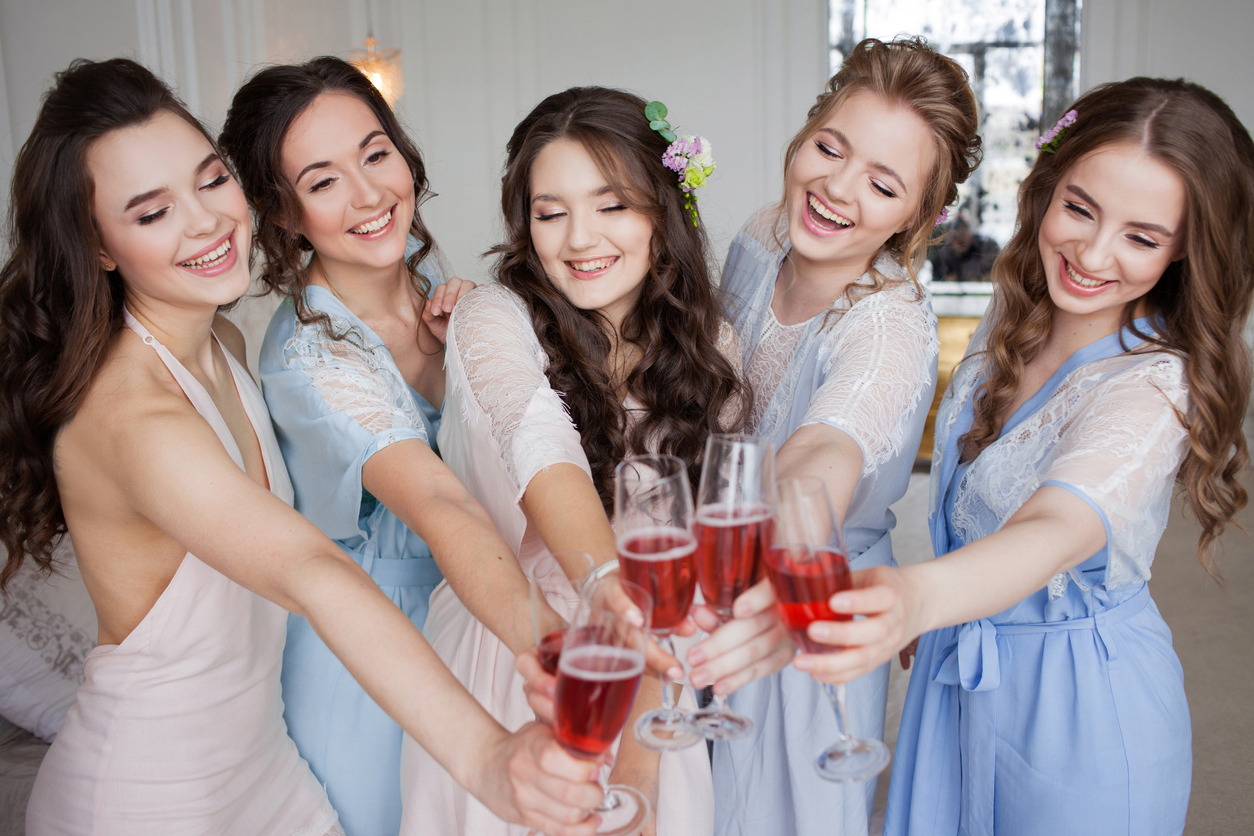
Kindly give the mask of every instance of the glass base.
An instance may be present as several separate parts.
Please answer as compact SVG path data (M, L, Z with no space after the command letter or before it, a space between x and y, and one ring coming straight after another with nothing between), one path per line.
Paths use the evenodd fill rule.
M889 750L881 741L873 739L852 739L834 744L820 755L815 763L816 770L821 777L830 781L845 783L866 781L878 775L889 765L891 758Z
M608 791L601 806L592 812L601 817L601 823L596 831L597 836L634 836L640 832L649 819L651 812L651 805L645 796L638 790L630 786L614 784L607 787Z
M688 748L703 740L702 736L688 728L685 723L685 715L678 710L667 712L663 709L658 709L641 716L633 727L634 737L644 746L656 751L670 751Z
M752 720L726 709L705 708L692 713L684 719L684 726L708 740L728 740L740 738L749 732L753 726Z

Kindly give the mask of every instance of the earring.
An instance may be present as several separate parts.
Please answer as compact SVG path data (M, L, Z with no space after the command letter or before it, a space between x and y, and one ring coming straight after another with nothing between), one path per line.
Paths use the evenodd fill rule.
M112 272L118 268L116 264L110 261L106 261L103 263L104 269L108 272Z

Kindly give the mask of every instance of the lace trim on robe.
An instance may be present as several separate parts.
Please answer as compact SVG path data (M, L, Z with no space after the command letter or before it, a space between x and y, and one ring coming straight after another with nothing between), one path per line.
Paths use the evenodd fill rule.
M871 267L885 282L881 290L861 297L851 305L847 294L840 297L796 336L783 334L769 307L776 282L765 280L751 299L743 321L764 323L745 372L756 393L753 427L757 434L772 438L790 410L802 369L816 339L824 341L828 356L824 365L825 383L812 395L802 424L827 423L848 432L864 451L863 476L867 476L902 450L907 421L931 383L931 366L939 351L935 317L927 293L919 294L905 269L887 254L880 254ZM764 262L783 260L787 239L787 217L780 204L771 204L757 211L743 227L737 241L743 246L759 249L755 256ZM868 270L854 285L871 286L875 281ZM785 357L786 342L792 342L791 352Z
M1108 560L1104 585L1107 590L1148 580L1155 551L1167 522L1176 473L1188 451L1188 433L1176 413L1185 414L1189 405L1183 360L1173 354L1150 352L1122 354L1083 365L1070 374L1041 408L990 445L973 461L955 489L951 530L966 543L999 529L1045 481L1057 481L1075 488L1100 508L1109 527ZM981 376L978 359L961 364L937 416L937 451L932 470L940 474L945 453L942 440L948 437L961 405L970 399ZM1052 578L1048 587L1050 598L1062 597L1069 579L1085 590L1090 586L1076 568ZM983 335L978 333L967 356L983 348ZM939 508L939 484L934 479L932 508Z
M283 347L290 366L303 370L331 411L344 413L373 435L392 429L412 429L426 440L425 426L409 391L408 386L383 345L366 345L360 329L343 317L329 315L333 333L349 333L346 339L334 340L319 323L305 324L297 320L293 335ZM385 441L380 444L380 450L391 442Z

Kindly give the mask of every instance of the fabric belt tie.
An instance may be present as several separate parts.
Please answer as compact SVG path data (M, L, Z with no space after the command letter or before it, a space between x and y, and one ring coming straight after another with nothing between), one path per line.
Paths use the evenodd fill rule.
M1122 602L1091 617L1053 622L995 624L989 618L963 624L948 644L939 650L930 673L932 682L960 687L957 695L960 716L959 731L961 741L962 801L960 832L966 836L993 836L997 722L997 704L995 690L1001 685L997 635L1015 635L1073 630L1094 630L1103 649L1108 666L1116 667L1119 653L1113 627L1142 611L1151 602L1148 587L1143 585L1140 590Z
M378 555L379 550L377 544L371 541L364 544L359 556L345 548L346 553L353 557L380 587L436 587L443 579L443 575L436 561L431 556L423 556L400 558L385 558Z

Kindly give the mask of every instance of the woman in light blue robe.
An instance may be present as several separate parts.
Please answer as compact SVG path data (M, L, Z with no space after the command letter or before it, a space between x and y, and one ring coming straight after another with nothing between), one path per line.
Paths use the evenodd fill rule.
M938 215L977 164L980 145L975 97L960 66L917 41L880 42L870 38L854 48L786 151L783 203L762 208L745 225L730 247L721 284L743 348L745 376L755 395L751 432L775 443L779 478L808 475L822 479L843 524L853 570L894 565L890 533L896 522L888 507L905 493L935 388L938 349L937 326L929 296L906 266L921 264ZM804 653L783 671L743 686L729 696L728 705L754 723L746 737L714 743L715 833L719 836L784 833L800 836L865 836L872 811L876 781L842 785L821 778L814 765L817 755L840 738L832 706L824 689L802 670L816 658ZM856 737L882 739L889 672L886 663L849 684L847 695L848 720ZM720 628L704 647L711 649L750 621L737 618ZM700 664L692 671L694 685L708 684ZM754 590L755 607L767 600Z
M370 81L342 59L322 57L300 64L263 68L237 91L221 138L256 214L257 239L267 259L263 280L285 297L270 324L259 359L265 397L294 486L295 507L341 547L420 629L427 619L429 596L443 581L514 653L533 644L527 580L485 511L436 455L435 442L444 390L442 342L454 301L471 285L455 279L421 219L418 206L428 193L422 158ZM401 765L402 730L372 701L301 616L291 617L281 675L288 731L326 790L346 831L357 836L396 836L402 819ZM537 614L542 627L552 630L564 622L545 604Z
M938 345L929 295L919 293L890 255L879 256L874 271L892 286L865 296L852 305L844 297L815 318L797 325L791 340L769 309L777 273L788 250L786 227L774 228L782 214L775 205L757 214L732 243L722 279L757 403L755 433L781 447L799 428L816 423L842 430L859 444L865 463L844 520L851 569L894 564L890 534L896 520L888 507L905 493L935 388ZM724 836L776 832L810 836L866 833L875 795L876 781L841 785L822 779L811 765L819 753L839 737L832 706L822 688L809 675L791 667L745 686L728 697L729 706L755 723L747 737L714 744L715 833ZM858 737L882 739L889 669L886 664L848 684L847 699L851 728ZM767 352L778 338L796 344L776 385L755 375L754 354ZM870 289L873 277L867 273L858 283Z
M848 649L822 656L825 681L853 677L920 637L897 742L885 827L889 836L1176 836L1184 830L1191 779L1191 731L1182 670L1146 582L1179 484L1202 525L1196 554L1207 570L1215 541L1247 498L1239 480L1249 445L1241 429L1250 394L1250 353L1239 332L1254 298L1254 142L1229 108L1211 92L1184 81L1140 78L1093 88L1040 140L1044 148L1020 190L1017 229L995 265L996 296L939 408L932 472L930 528L936 559L902 568L872 569L837 604L866 619L822 626L828 643Z
M1189 408L1183 359L1166 353L1133 353L1147 347L1130 327L1078 350L1005 422L1000 437L973 461L959 462L958 440L972 427L974 391L982 379L979 360L961 363L938 414L929 521L935 554L945 555L998 530L1039 488L1055 486L1075 495L1098 513L1109 544L1023 601L991 617L926 633L920 638L898 739L885 833L898 834L1175 834L1183 829L1191 775L1191 732L1182 671L1146 582L1157 541L1166 525L1175 473L1187 449L1188 435L1175 413ZM984 328L974 337L968 357L985 349ZM1136 319L1132 328L1153 334L1148 319Z
M329 339L321 326L300 324L290 298L282 303L269 324L258 362L266 400L295 491L295 507L354 559L421 630L426 619L429 596L443 578L427 544L362 487L362 468L370 457L390 444L413 438L434 448L441 411L405 382L381 339L329 291L313 285L303 291L308 308L328 315L335 332L360 335L362 346ZM290 615L281 678L287 729L318 778L323 781L348 833L394 833L399 830L401 810L399 770L402 729L375 703L317 635L303 616ZM448 278L433 264L424 273L434 286Z

